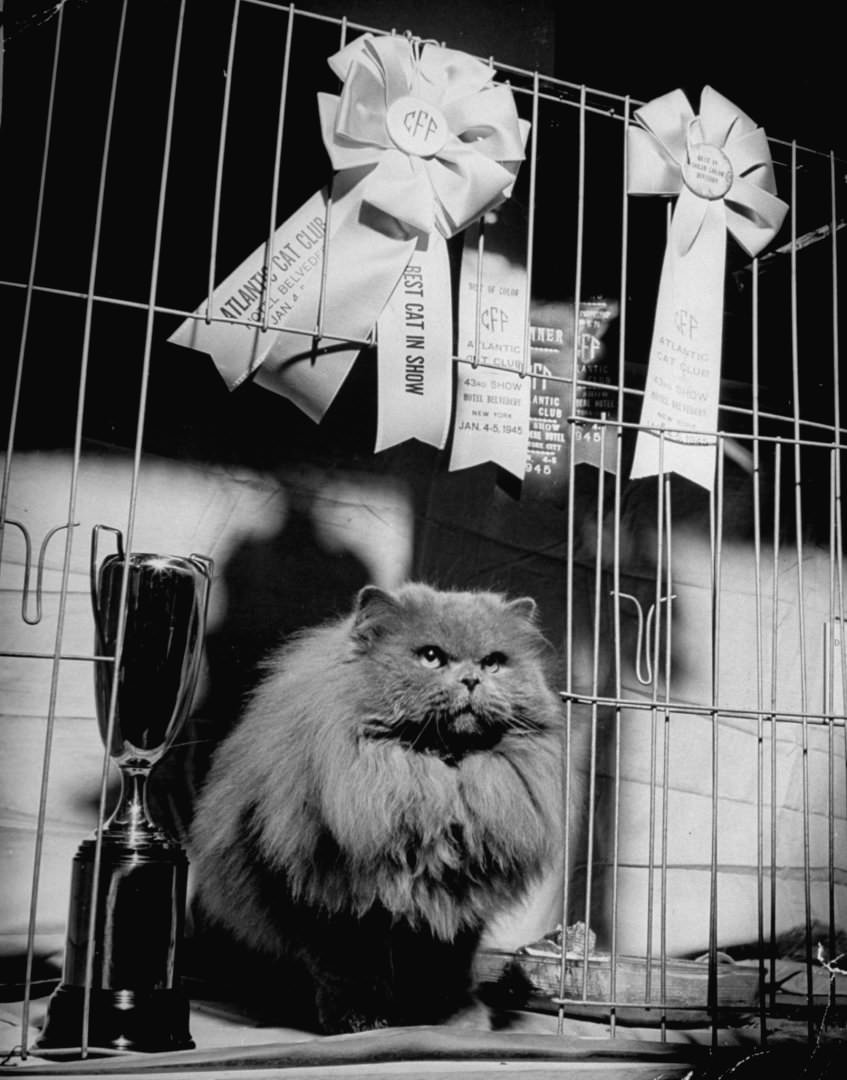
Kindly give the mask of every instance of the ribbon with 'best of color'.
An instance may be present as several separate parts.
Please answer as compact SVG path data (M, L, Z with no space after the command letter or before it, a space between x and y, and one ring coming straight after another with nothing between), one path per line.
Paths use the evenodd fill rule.
M636 123L628 127L628 194L677 195L663 261L640 425L631 474L632 478L674 471L711 490L714 482L727 232L753 257L777 234L788 208L777 196L770 152L765 132L731 102L708 86L702 91L699 115L695 115L684 93L677 89L636 110Z
M363 342L378 328L378 451L412 436L441 448L446 438L452 397L452 320L446 240L508 197L522 159L529 125L519 119L510 88L494 83L492 67L463 53L407 37L363 35L328 60L343 84L341 95L318 94L319 114L324 143L336 173L330 193L318 192L275 232L270 252L261 247L213 291L210 322L204 321L205 304L169 340L210 352L231 389L251 375L257 383L288 398L319 422L343 383Z

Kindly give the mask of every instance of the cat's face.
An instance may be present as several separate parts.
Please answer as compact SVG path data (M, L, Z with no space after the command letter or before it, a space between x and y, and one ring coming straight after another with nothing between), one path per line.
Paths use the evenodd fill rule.
M373 706L363 724L362 734L369 738L398 740L413 751L437 754L448 761L458 760L468 752L493 748L506 734L525 735L546 725L549 694L545 687L540 659L543 640L533 623L534 605L530 600L507 601L492 593L443 592L411 584L391 595L376 589L362 590L353 630L356 660L367 666Z

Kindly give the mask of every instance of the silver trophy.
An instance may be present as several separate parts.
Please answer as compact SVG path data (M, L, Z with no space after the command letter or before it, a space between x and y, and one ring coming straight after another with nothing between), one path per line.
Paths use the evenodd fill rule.
M92 532L91 579L96 654L114 658L123 622L123 644L118 660L95 660L95 698L101 735L121 773L122 789L118 805L103 828L99 872L95 880L96 837L85 840L74 858L63 979L51 998L38 1047L80 1046L84 1011L88 1013L88 1046L137 1050L173 1050L193 1047L188 1024L188 1001L181 991L176 966L184 919L187 861L183 848L150 816L145 791L151 770L168 750L187 718L199 673L213 563L202 555L177 556L124 552L121 532L98 524ZM118 551L97 565L97 542L103 529L116 534ZM93 940L89 940L91 903L97 897ZM108 737L115 673L117 677L112 734ZM85 986L89 966L91 978L87 1007ZM122 601L126 576L125 623Z

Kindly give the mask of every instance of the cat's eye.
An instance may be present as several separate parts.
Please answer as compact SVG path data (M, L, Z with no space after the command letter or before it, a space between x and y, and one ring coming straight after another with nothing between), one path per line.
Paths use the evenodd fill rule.
M444 651L437 646L433 645L428 645L419 649L417 654L420 662L424 667L433 669L443 667L447 662L447 657Z
M480 666L486 671L490 673L495 673L507 663L507 657L501 652L494 652L484 657L480 662Z

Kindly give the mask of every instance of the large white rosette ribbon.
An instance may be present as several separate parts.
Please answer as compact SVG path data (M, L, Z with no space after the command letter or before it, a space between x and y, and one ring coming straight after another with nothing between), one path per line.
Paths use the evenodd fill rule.
M628 129L629 194L677 195L663 262L641 419L631 477L676 471L711 491L714 481L722 335L727 230L750 256L755 256L778 232L788 208L776 195L772 161L765 132L730 101L708 86L702 91L699 116L695 114L681 89L655 99L635 112L636 124ZM661 452L658 436L643 429L667 429Z
M257 383L290 399L317 422L322 418L350 370L360 346L378 324L378 450L412 437L443 447L448 427L452 393L452 334L450 274L445 240L507 198L523 155L528 125L519 119L510 88L493 83L491 67L463 53L399 36L363 35L328 60L344 86L340 95L318 94L322 137L336 173L323 228L315 219L326 206L326 196L320 192L276 231L267 287L273 313L270 332L232 325L188 323L171 339L211 352L230 388L252 374ZM239 280L264 285L254 274L266 263L262 248L214 291L213 308L227 314L226 304ZM285 330L316 328L320 317L321 340ZM221 343L222 332L241 332ZM308 241L309 249L299 247L298 238Z

